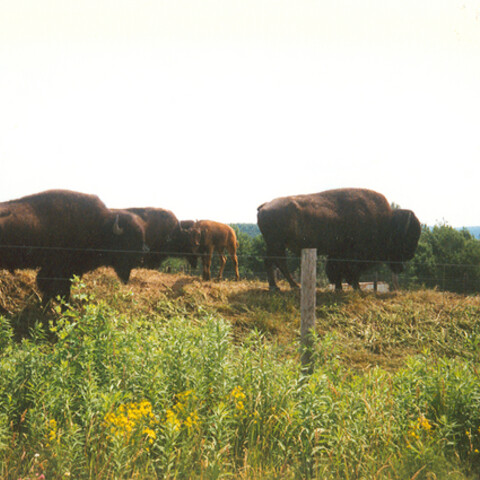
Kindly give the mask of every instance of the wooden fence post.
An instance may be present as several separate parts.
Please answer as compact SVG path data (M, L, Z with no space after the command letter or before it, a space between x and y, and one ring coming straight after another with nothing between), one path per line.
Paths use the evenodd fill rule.
M313 343L312 332L315 328L316 287L316 271L317 253L316 249L302 249L301 260L301 353L302 368L310 373L313 371L313 364L312 355Z

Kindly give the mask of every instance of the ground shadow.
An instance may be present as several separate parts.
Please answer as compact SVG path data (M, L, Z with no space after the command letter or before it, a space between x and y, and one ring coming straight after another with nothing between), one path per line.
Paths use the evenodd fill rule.
M300 308L301 294L300 289L291 289L287 286L278 290L269 290L268 285L255 287L240 291L234 291L228 294L228 301L235 304L256 305L259 307L281 305L287 302L298 302L298 308ZM352 289L337 291L327 288L316 288L316 305L321 306L344 305L349 303L358 296L366 297L371 296L387 300L395 297L397 292L376 293L370 290L354 290Z
M2 316L9 321L13 332L13 338L15 342L20 342L24 339L32 338L34 330L39 326L41 326L46 338L50 339L54 335L50 331L49 324L52 320L54 323L59 314L55 312L53 303L44 307L39 300L30 298L26 300L24 305L18 311L2 313Z
M171 287L167 287L168 296L172 298L177 298L185 295L185 287L199 281L199 278L195 276L186 276L177 280Z

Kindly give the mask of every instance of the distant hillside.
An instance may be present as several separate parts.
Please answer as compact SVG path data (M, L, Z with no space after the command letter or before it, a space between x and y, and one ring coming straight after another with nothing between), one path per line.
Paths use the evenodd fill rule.
M255 237L260 234L260 231L257 225L253 223L234 223L236 224L231 224L232 227L236 227L242 233L244 233L252 237Z
M466 228L475 238L480 239L480 226L475 226L473 227L463 227Z

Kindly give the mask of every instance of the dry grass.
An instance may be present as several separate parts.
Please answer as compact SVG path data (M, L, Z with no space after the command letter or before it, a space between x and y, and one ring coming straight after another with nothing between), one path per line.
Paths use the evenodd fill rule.
M428 350L439 355L475 358L480 342L480 296L467 296L428 290L379 294L347 291L340 294L319 288L317 295L317 330L320 336L331 335L332 349L324 355L337 355L342 362L361 369L378 365L391 370L403 365L407 356ZM141 269L133 271L129 285L122 285L111 270L106 268L84 275L82 291L96 300L112 305L120 314L159 321L177 315L197 318L205 312L223 317L233 325L236 339L239 343L247 333L254 329L261 331L267 339L275 342L290 355L296 355L300 324L299 293L290 291L285 284L281 284L282 292L273 294L268 291L266 283L258 281L242 281L204 282L199 277L182 274L167 274ZM42 310L32 271L18 272L14 275L1 271L0 276L0 312L13 320L21 336L37 320L49 319L57 315L50 309ZM81 300L74 300L74 306L80 307Z

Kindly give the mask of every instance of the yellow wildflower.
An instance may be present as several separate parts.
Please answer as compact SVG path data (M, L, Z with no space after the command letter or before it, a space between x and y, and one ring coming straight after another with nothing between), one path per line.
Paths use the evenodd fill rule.
M156 438L156 434L154 430L150 428L144 428L143 432L142 433L146 435L147 438L149 443L152 444Z
M230 398L234 400L235 404L235 408L240 411L244 410L245 407L244 402L245 398L246 400L246 396L241 386L237 386L231 391L230 396Z
M425 416L421 415L422 416L419 416L417 421L420 427L421 426L424 430L428 431L427 432L431 430L431 425L428 420Z
M230 395L233 398L237 400L244 400L246 397L241 386L236 386L232 391Z
M128 439L136 432L138 432L138 428L143 425L153 426L156 421L155 415L153 414L151 402L144 400L140 402L131 402L127 404L122 404L118 407L116 412L110 412L105 415L104 419L104 423L112 437L125 437ZM148 430L154 433L150 427Z
M197 412L194 411L187 417L184 423L187 428L189 429L193 429L198 423L198 416Z
M177 394L177 398L184 401L190 396L194 396L193 394L193 390L186 390L188 391L181 392Z
M48 430L47 438L49 442L48 444L47 442L47 446L50 446L50 442L52 442L57 439L57 433L58 429L57 427L57 423L55 419L51 419L48 423Z
M178 430L181 426L181 422L178 418L176 413L172 410L170 409L166 411L166 423L175 430Z

